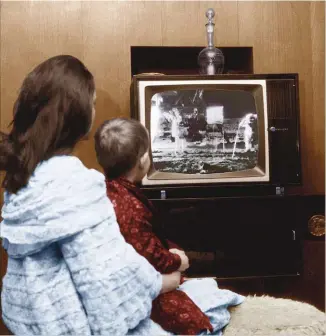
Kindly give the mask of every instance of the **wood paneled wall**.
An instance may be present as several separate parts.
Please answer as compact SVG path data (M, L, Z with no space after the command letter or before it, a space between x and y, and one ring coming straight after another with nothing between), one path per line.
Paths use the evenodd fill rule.
M1 1L1 129L5 130L12 117L12 106L23 78L34 66L51 56L64 53L73 55L85 62L95 76L98 96L97 115L94 129L105 119L118 116L129 116L130 54L130 46L203 46L206 42L205 38L206 8L213 7L216 12L216 24L215 43L219 46L253 46L255 73L298 72L300 77L302 156L304 186L298 191L308 194L323 194L325 183L325 146L324 142L325 108L325 2L268 2L218 1L214 2L152 1L65 1L25 1L21 2ZM78 154L87 166L97 168L92 140L79 145Z

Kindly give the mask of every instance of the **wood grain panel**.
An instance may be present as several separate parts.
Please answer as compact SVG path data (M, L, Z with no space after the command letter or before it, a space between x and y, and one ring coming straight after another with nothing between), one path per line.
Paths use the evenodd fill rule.
M313 94L320 98L324 94L323 85L313 85L314 77L312 57L312 47L319 56L320 51L316 50L311 41L311 19L317 22L313 24L316 30L315 45L319 44L321 49L324 44L324 40L321 35L324 12L320 11L317 18L312 18L310 11L310 2L239 2L239 45L253 45L254 59L254 73L299 72L300 84L300 97L301 119L300 117L303 181L304 187L295 189L295 192L314 193L324 194L324 184L320 184L323 173L322 163L316 160L324 159L323 145L321 139L324 135L324 128L319 132L320 136L316 138L315 134L317 130L312 119L316 119L318 124L322 122L323 110L316 111L313 104ZM321 70L319 82L324 76ZM312 148L320 148L319 152Z
M310 2L311 26L311 44L312 66L312 107L307 111L308 116L305 120L309 126L310 135L309 159L308 157L307 162L311 163L309 166L313 175L309 184L308 182L309 190L313 193L325 193L325 106L325 2Z
M161 2L141 2L96 2L96 6L90 2L82 2L84 47L84 59L86 64L94 74L97 88L97 96L96 117L92 133L90 135L90 141L80 144L77 151L78 155L87 166L100 169L97 163L94 150L93 135L98 125L107 119L120 116L130 117L129 104L129 90L131 79L130 47L137 45L162 45L160 13L161 7Z
M126 116L130 116L130 109L129 92L131 80L131 65L130 46L163 46L162 29L163 24L160 15L162 5L162 1L149 2L145 1L141 2L128 2L124 3L125 8L124 10L129 13L124 30L124 38L122 43L123 53L125 56L120 68L121 74L121 79L123 84L120 92L122 113Z
M205 46L207 42L205 24L208 22L205 14L208 8L213 8L215 12L214 22L215 28L214 40L216 45L221 46L238 46L237 1L216 1L212 2L208 1L165 1L162 6L162 23L163 45L168 46Z
M310 38L310 14L309 12L310 6L309 2L279 2L275 1L271 2L258 2L239 2L239 41L240 45L249 45L254 47L254 67L256 73L267 72L272 73L299 70L302 66L302 61L311 61Z
M77 57L82 57L83 46L82 45L81 4L76 1L71 2L69 1L57 3L51 2L2 2L1 39L1 96L5 98L1 101L2 122L1 126L3 131L12 119L12 109L13 103L16 98L18 90L26 74L34 67L41 62L50 57L59 54L70 54Z

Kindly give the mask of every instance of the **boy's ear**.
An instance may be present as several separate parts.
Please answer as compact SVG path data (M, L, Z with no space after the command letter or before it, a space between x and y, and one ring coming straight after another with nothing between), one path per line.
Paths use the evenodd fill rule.
M140 168L143 168L145 164L146 160L147 161L149 153L148 155L148 152L144 152L146 153L140 158L140 164L139 162Z

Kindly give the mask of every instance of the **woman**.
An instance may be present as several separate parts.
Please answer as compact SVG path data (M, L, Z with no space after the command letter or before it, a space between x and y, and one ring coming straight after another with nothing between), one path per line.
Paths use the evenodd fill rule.
M5 189L4 205L2 210L1 237L8 254L7 272L3 280L1 300L3 321L14 334L28 335L43 334L51 335L72 334L105 334L110 335L163 333L161 329L149 319L152 302L160 293L175 289L180 284L180 273L162 276L126 242L120 233L112 205L107 197L104 176L97 171L87 169L77 158L70 155L75 145L89 132L94 116L95 87L92 75L79 60L71 56L56 56L37 66L24 80L14 108L14 117L9 135L2 134L0 146L0 169L6 173L3 185Z

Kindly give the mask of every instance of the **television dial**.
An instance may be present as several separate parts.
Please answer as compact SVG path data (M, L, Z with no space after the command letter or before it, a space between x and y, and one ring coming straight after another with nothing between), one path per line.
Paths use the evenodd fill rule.
M321 215L315 215L311 217L308 223L309 232L313 235L316 236L321 236L325 235L325 216Z

